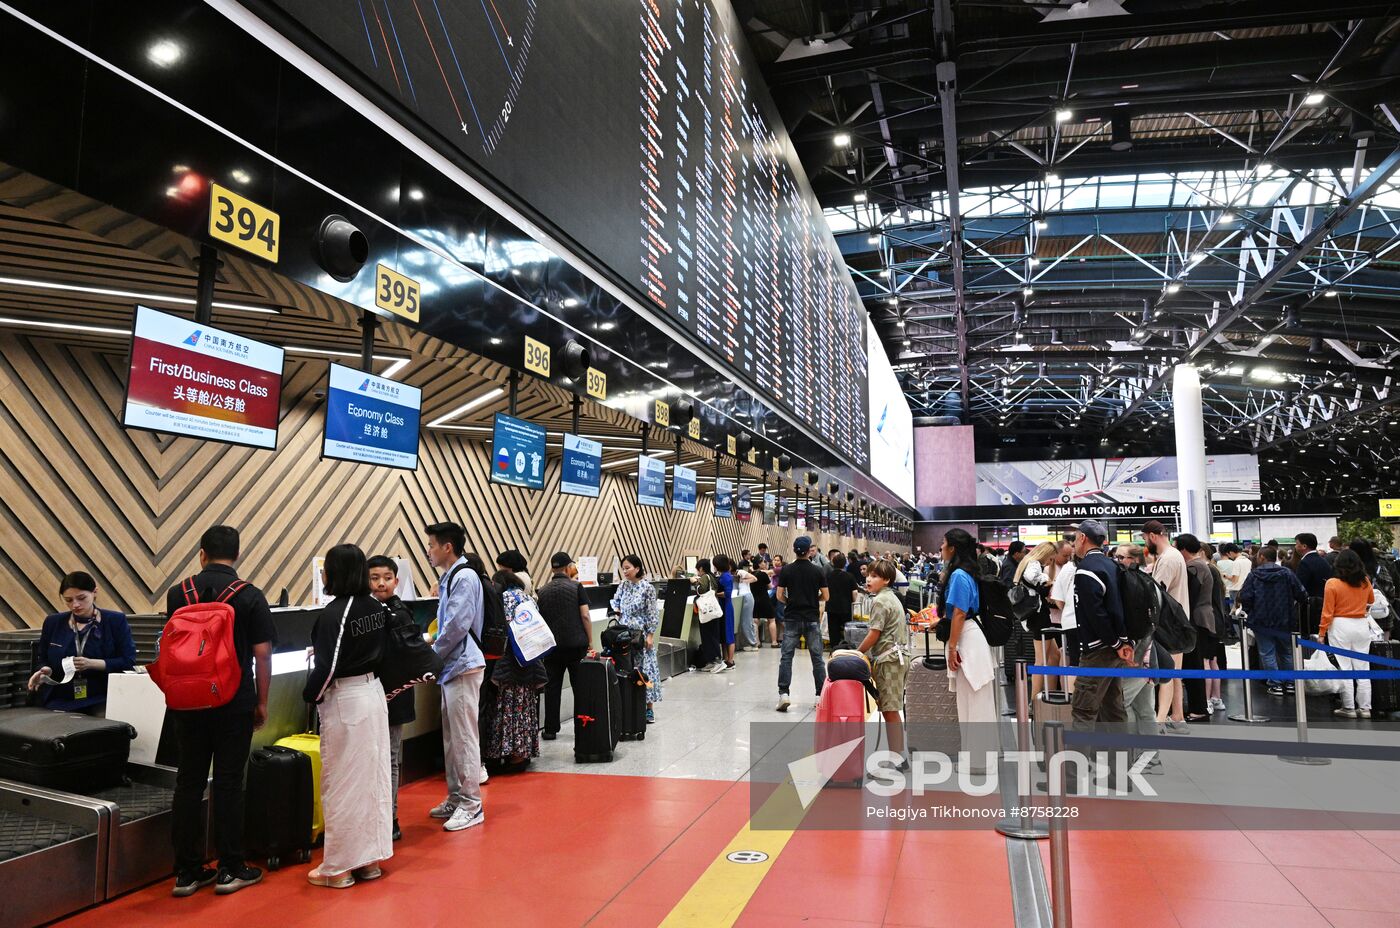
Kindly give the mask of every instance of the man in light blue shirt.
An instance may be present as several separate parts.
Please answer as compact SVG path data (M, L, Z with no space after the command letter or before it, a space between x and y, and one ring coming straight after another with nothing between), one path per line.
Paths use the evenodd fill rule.
M481 824L484 820L480 790L481 769L478 722L479 695L486 663L479 643L483 624L483 593L480 579L464 558L465 534L461 526L449 521L427 526L429 561L439 570L445 571L439 588L438 632L432 646L445 662L439 681L442 695L442 731L448 791L447 799L429 812L433 818L445 820L445 831L458 831Z

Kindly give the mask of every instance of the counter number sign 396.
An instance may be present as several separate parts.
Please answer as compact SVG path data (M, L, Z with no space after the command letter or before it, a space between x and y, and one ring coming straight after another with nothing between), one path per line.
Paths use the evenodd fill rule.
M217 184L211 184L208 231L211 238L228 244L274 263L278 261L280 230L280 218L277 213Z

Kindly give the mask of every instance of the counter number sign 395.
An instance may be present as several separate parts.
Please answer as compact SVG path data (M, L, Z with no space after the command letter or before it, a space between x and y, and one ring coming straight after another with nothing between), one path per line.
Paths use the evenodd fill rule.
M218 184L211 184L208 233L211 237L274 263L278 261L280 230L280 218L278 214Z

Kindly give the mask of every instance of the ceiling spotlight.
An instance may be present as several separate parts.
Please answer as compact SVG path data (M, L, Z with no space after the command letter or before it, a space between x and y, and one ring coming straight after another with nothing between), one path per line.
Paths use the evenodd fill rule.
M1190 259L1193 263L1197 263L1206 259L1207 255L1205 252L1199 251L1191 253Z
M1022 332L1016 331L1014 334L1014 340L1019 341L1023 340L1024 336Z
M1233 223L1237 217L1232 211L1225 211L1220 214L1219 222L1223 224Z
M1033 295L1034 291L1032 287L1027 286L1022 289L1022 293L1024 297L1029 297Z
M855 203L863 203L867 202L868 196L864 191L859 191L854 194L853 199Z
M1338 291L1334 289L1327 289L1323 294L1324 297L1329 298L1333 298L1338 296Z
M615 327L615 323L611 321L604 321L599 324L598 327L601 330L606 331L610 331Z
M906 337L903 341L903 347L907 348L911 346L911 341Z
M904 329L906 326L905 320L899 319L897 324L900 329Z
M1040 262L1039 258L1035 256L1031 256L1028 262L1030 266L1038 266Z
M1037 216L1034 222L1034 225L1037 230L1045 230L1048 226L1047 220L1042 216Z
M1256 165L1256 173L1266 177L1272 174L1274 167L1270 162L1262 161Z
M1055 121L1061 123L1069 121L1073 118L1073 111L1066 107L1062 107L1055 110Z
M867 240L869 245L878 245L880 242L880 236L876 234L869 235Z
M424 191L418 188L413 188L408 191L409 198L415 202L423 200L425 196Z
M174 66L183 58L184 50L179 43L169 39L160 39L150 45L146 51L146 56L151 63L162 68L168 68Z
M1325 94L1320 91L1313 91L1306 95L1303 101L1304 105L1311 106L1317 106L1322 104L1325 99Z
M851 142L851 136L845 132L838 132L833 137L833 144L838 147L847 147Z
M562 305L567 308L571 308L576 307L579 303L578 299L573 297L567 297L562 301Z
M1167 285L1166 290L1167 293L1172 294L1178 293L1182 289L1182 285L1178 282L1173 282Z
M1048 184L1054 184L1059 182L1059 175L1054 172L1048 172L1045 176L1045 182Z
M236 182L240 184L247 184L252 180L251 175L246 171L242 169L233 169L230 173L231 178Z
M893 296L886 298L887 305L898 305L898 298Z

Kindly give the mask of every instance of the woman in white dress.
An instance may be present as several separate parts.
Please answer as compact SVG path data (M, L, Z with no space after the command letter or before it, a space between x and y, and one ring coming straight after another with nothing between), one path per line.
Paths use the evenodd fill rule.
M995 663L991 649L975 617L981 605L977 581L978 571L974 540L967 531L955 528L948 531L942 545L943 577L938 613L938 636L946 641L947 666L957 703L962 749L969 757L967 771L975 773L986 772L989 753L993 761L999 749L998 716L995 697Z

